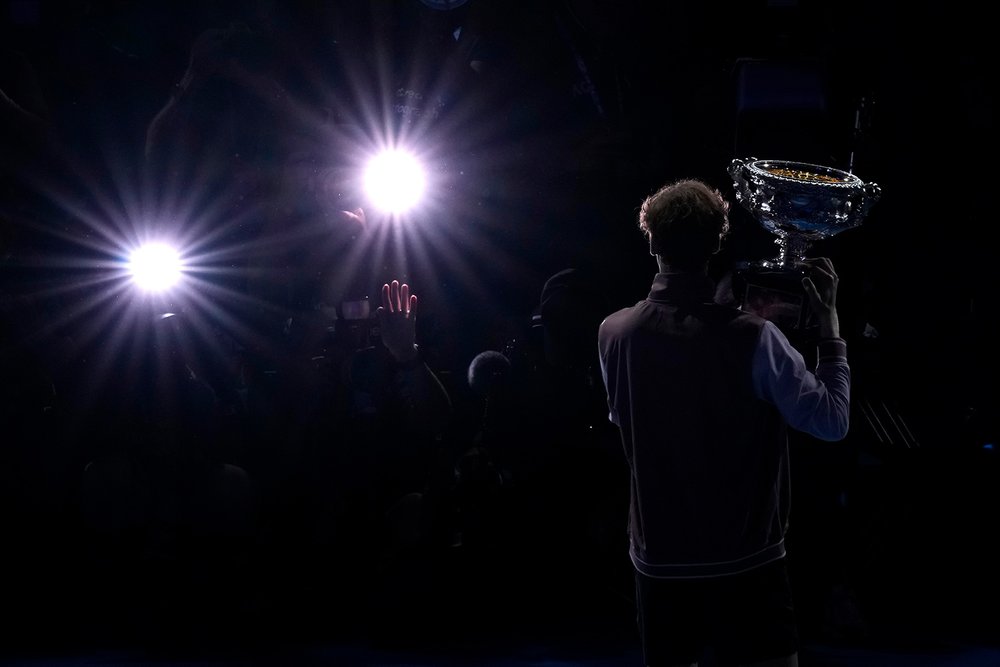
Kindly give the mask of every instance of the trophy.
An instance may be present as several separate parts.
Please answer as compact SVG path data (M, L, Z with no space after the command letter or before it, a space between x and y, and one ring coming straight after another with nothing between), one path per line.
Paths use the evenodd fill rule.
M756 312L784 328L801 329L808 325L808 300L801 286L807 267L802 261L813 242L831 237L860 224L881 195L881 188L876 183L866 183L852 173L829 167L794 161L746 159L737 158L731 162L728 171L733 180L736 199L764 229L775 235L779 250L777 256L753 262L742 262L737 265L735 284L742 309Z

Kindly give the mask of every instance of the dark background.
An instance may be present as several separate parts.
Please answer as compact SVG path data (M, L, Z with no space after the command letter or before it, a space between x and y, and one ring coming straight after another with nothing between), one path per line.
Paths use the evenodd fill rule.
M4 90L50 120L77 166L50 176L42 189L84 191L83 197L124 199L129 176L139 170L146 129L184 73L192 42L204 30L238 22L269 38L280 64L277 77L305 107L359 119L384 101L374 75L361 85L346 80L373 75L372 60L380 59L388 70L436 82L450 105L418 142L439 142L449 186L436 228L450 237L454 266L431 253L435 273L421 286L419 266L410 280L430 295L436 284L477 284L426 302L428 310L457 310L449 300L465 298L464 308L492 305L479 332L465 332L471 351L500 345L489 337L507 317L519 322L536 304L544 278L567 266L593 267L604 276L615 308L641 297L656 265L644 258L635 219L641 199L671 178L702 177L732 195L725 168L734 156L802 160L848 169L883 187L883 198L861 227L814 248L833 256L844 276L842 310L852 337L871 324L880 334L878 357L892 383L905 374L900 392L915 389L937 410L959 413L974 402L986 408L998 359L990 342L996 302L988 242L989 145L993 135L988 24L972 4L898 8L889 3L744 3L737 9L724 3L548 2L499 7L474 1L440 12L416 0L372 4L347 2L165 3L111 2L8 2L3 15L5 48L24 59L6 58ZM726 261L771 255L771 239L737 208ZM466 34L458 41L442 37L460 26ZM363 286L372 297L386 275ZM481 60L479 75L466 65Z
M841 275L840 309L855 379L853 432L844 447L817 446L799 453L798 483L817 494L802 493L801 552L821 560L861 562L860 586L883 608L938 620L946 607L953 622L991 626L975 607L996 593L997 552L989 536L995 528L997 417L997 284L992 246L993 30L982 3L750 2L746 3L563 1L503 3L474 0L441 11L417 0L379 2L55 2L11 0L3 3L0 90L48 122L60 140L56 157L9 149L8 211L28 197L33 211L48 211L27 235L13 230L6 267L61 257L43 272L47 286L87 272L65 260L76 248L89 257L95 211L127 209L140 170L146 129L185 71L192 43L202 31L241 22L269 39L278 79L303 108L341 123L384 112L401 76L442 93L442 114L412 132L417 141L432 142L446 186L435 213L415 222L429 250L411 255L397 272L373 256L358 289L374 298L381 282L400 276L421 296L421 336L447 386L459 392L471 357L523 335L547 277L566 267L595 272L608 313L643 298L656 268L635 225L641 199L670 179L692 176L708 180L733 199L726 167L735 156L799 160L846 169L882 186L882 198L860 227L817 244L813 252L832 257ZM770 255L773 241L734 204L732 238L717 264ZM829 527L845 513L827 502L843 485L858 490L847 514L847 547ZM324 135L305 126L306 141L316 148ZM40 300L56 318L65 302ZM177 185L153 179L150 191Z

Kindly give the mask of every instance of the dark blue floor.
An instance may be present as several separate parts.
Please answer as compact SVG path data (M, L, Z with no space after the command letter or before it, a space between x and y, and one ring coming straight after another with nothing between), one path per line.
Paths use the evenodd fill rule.
M39 593L34 606L7 604L16 614L0 624L0 664L15 667L137 667L145 665L188 667L460 667L641 667L634 604L625 587L588 588L582 579L572 579L574 586L545 589L498 586L486 589L463 587L448 594L435 587L429 596L405 598L405 589L393 587L373 605L353 607L329 592L265 597L271 603L257 606L209 608L204 598L154 611L151 605L123 608L113 615L105 595L77 596L78 606L71 608ZM800 602L801 666L825 667L1000 667L1000 629L992 580L953 576L939 590L903 569L894 580L886 573L859 594L851 592L821 597L837 601L818 605L819 594L804 595ZM810 580L801 575L795 580L804 585ZM709 658L701 667L715 667Z
M300 641L254 641L252 632L227 642L173 642L169 636L158 637L158 642L130 647L93 645L83 648L68 647L47 649L42 643L0 662L11 667L137 667L146 665L188 667L322 667L640 667L642 663L637 641L629 627L612 623L606 627L597 622L582 624L575 629L562 623L550 631L541 625L529 630L510 629L510 634L497 633L478 637L441 635L434 641L412 638L391 643L366 637L306 638ZM799 663L805 667L1000 667L1000 641L994 641L989 628L970 630L904 626L877 630L870 629L865 637L846 638L820 635L803 638ZM702 667L714 667L710 657L702 662Z
M326 646L304 646L272 652L228 654L211 654L182 656L152 654L140 651L94 650L71 655L45 655L17 658L1 663L13 667L90 666L97 667L157 665L175 665L179 667L296 666L310 667L324 665L352 667L456 667L465 665L477 667L622 667L641 665L640 655L635 645L590 653L561 643L552 645L541 643L536 645L498 649L493 656L483 655L481 650L426 652L393 651L346 645ZM936 646L905 648L819 645L808 645L799 653L802 666L828 667L995 667L1000 664L1000 648L943 642Z

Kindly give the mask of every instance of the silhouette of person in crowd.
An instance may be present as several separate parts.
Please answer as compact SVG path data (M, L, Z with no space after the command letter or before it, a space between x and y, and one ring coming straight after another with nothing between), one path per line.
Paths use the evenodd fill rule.
M348 573L343 586L361 596L359 600L381 627L392 627L397 613L408 616L411 603L429 605L435 596L428 588L433 579L427 569L435 502L428 497L436 465L441 458L440 444L452 417L452 403L446 390L426 361L416 338L418 299L407 284L394 279L381 288L381 304L374 313L378 339L354 348L340 365L347 389L335 409L342 415L335 427L339 436L338 451L319 452L329 474L316 482L333 488L332 508L335 514L334 538L331 544Z
M141 623L132 629L142 634L185 627L186 623L211 621L222 631L222 618L211 619L215 613L233 614L246 599L248 567L257 525L257 490L246 469L226 460L226 431L216 390L200 374L205 350L198 347L188 322L181 315L169 314L155 318L143 349L116 362L116 382L96 404L91 436L97 443L83 472L80 496L94 597L111 606L95 609L98 618L106 611L113 622L100 630L108 631L120 620Z
M455 464L461 474L458 486L462 543L481 550L473 555L503 564L497 575L507 577L502 594L535 596L539 603L531 612L544 616L551 612L565 619L590 610L614 584L612 563L621 552L616 507L625 507L627 471L621 459L615 427L606 421L606 400L594 351L600 319L608 312L601 284L588 268L567 268L550 275L543 285L529 324L499 351L489 350L478 354L468 368L469 386L481 398L483 413L471 445ZM569 562L565 552L576 554Z

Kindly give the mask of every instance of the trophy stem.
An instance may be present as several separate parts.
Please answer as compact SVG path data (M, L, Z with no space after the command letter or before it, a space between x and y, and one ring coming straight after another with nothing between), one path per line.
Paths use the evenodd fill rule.
M810 242L797 235L782 235L777 238L775 242L779 247L779 254L776 262L778 266L784 269L801 269L806 252L810 246Z

